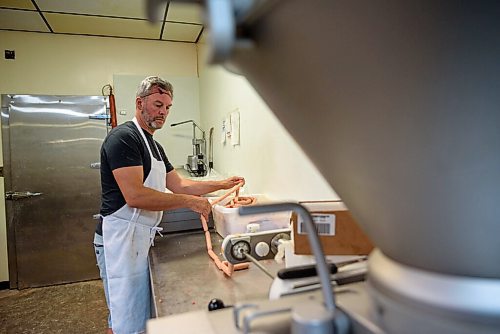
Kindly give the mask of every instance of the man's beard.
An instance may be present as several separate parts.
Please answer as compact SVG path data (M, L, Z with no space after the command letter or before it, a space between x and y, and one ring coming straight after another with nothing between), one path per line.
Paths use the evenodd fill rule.
M157 130L162 128L165 122L165 117L157 116L158 117L153 117L148 115L147 109L143 109L141 113L143 119L146 124L149 128L153 130ZM159 120L164 121L160 123L156 121Z

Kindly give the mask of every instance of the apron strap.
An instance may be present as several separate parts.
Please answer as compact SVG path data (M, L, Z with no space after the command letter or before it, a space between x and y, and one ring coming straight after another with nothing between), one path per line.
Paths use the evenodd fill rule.
M142 128L140 126L136 117L135 116L132 120L133 122L137 128L144 141L149 153L151 159L154 159L151 148L145 135ZM141 209L133 208L133 213L131 218L130 221L136 223L139 218L141 213ZM153 164L153 160L151 160L151 168Z
M156 227L151 227L150 240L150 245L153 246L154 246L154 239L157 232L162 238L163 236L164 235L160 232L163 231L163 228L158 226L154 226Z

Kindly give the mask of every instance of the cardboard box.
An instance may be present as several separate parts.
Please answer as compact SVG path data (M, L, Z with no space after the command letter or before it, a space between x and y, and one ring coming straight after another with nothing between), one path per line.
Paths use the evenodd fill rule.
M342 201L306 201L300 202L311 214L315 223L325 255L368 255L374 247L372 242L355 221ZM309 240L303 223L294 212L292 217L294 248L295 254L306 255L312 254L309 243Z

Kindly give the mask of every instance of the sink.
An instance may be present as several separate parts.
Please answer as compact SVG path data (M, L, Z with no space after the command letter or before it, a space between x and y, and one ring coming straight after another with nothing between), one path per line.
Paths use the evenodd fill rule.
M199 214L187 208L179 208L179 209L163 211L163 216L160 225L164 230L163 231L168 233L171 232L176 232L197 229L201 229L202 225L200 219ZM214 170L209 175L202 177L191 176L188 171L181 167L174 168L182 178L196 180L219 180L224 178ZM208 200L215 198L224 194L224 190L218 191L205 195L210 198ZM214 226L212 217L211 215L208 223L209 229ZM165 189L168 193L169 189Z

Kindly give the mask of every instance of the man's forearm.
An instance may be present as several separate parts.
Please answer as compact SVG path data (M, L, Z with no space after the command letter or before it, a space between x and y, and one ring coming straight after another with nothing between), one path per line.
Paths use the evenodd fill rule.
M194 209L198 204L199 199L192 195L188 194L176 194L161 192L150 188L144 187L143 189L126 199L128 205L135 208L153 211L158 211L171 210L181 208L189 208Z
M222 181L201 181L185 180L181 193L185 194L194 195L198 195L196 196L207 194L218 190L223 189Z

